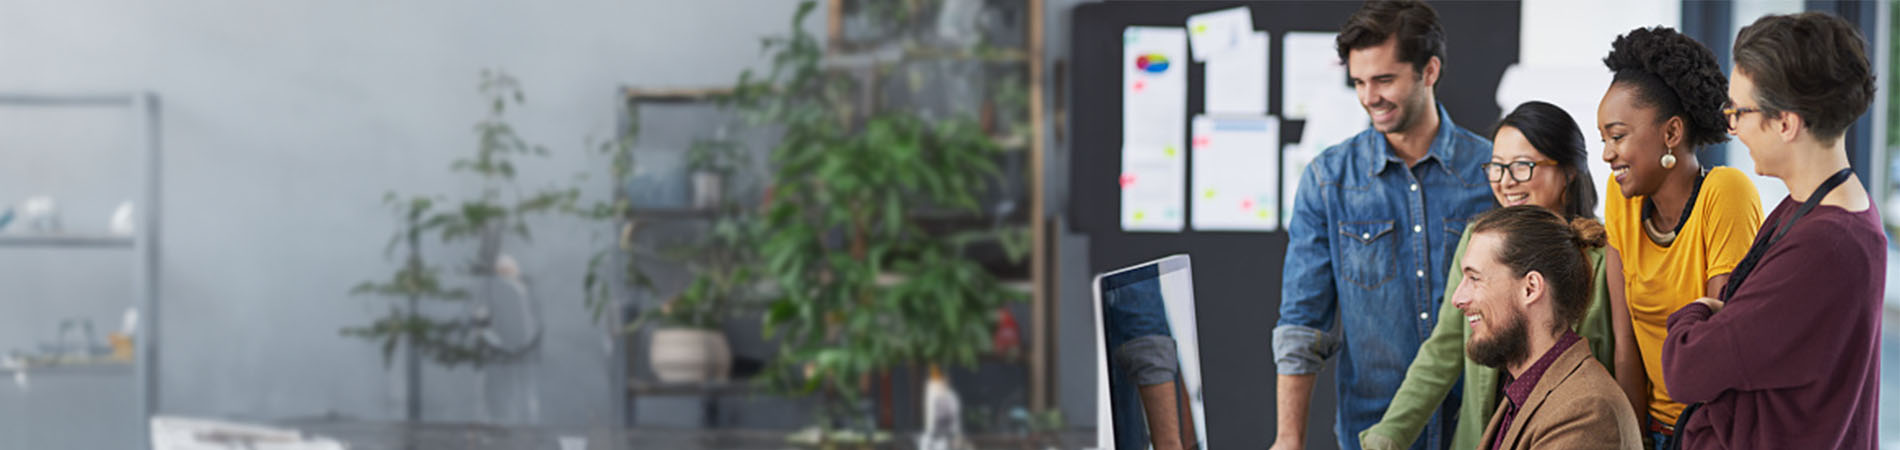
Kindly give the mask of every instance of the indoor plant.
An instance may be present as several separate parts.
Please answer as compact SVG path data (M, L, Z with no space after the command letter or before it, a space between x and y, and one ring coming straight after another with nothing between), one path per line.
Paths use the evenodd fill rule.
M911 365L973 364L989 346L996 312L1006 301L1019 300L1024 295L1004 288L982 265L963 255L964 245L976 240L1020 235L1021 229L983 228L942 232L924 226L933 217L980 214L977 193L996 181L998 145L970 116L932 121L908 110L868 111L852 97L864 82L825 67L822 44L800 26L817 4L807 0L793 17L791 36L765 40L772 66L763 76L747 71L742 75L732 100L756 120L783 128L783 137L772 150L771 196L762 219L759 251L765 276L779 288L764 322L767 335L779 339L781 350L768 371L779 384L796 392L819 392L839 401L828 403L827 413L849 427L870 428L856 411L859 392L870 377Z
M541 332L537 317L524 317L533 331L513 343L499 337L487 303L460 286L469 281L500 279L517 287L524 312L534 311L519 269L502 252L503 241L510 237L526 241L532 238L527 217L570 211L579 191L569 188L525 190L515 181L517 157L547 157L547 149L526 143L506 120L507 106L526 102L518 81L503 72L483 70L479 90L488 100L488 114L474 126L478 143L472 156L452 161L450 170L475 176L483 185L479 194L450 204L446 196L386 194L384 200L396 214L400 223L384 248L391 257L401 251L401 265L388 279L363 281L350 290L351 295L377 295L403 301L389 305L388 311L368 325L344 328L340 333L380 343L385 364L390 363L398 346L407 346L408 413L410 420L420 419L419 364L424 358L446 367L470 366L475 368L520 357L538 346ZM468 264L458 265L445 278L443 265L429 263L422 248L424 237L438 238L446 246L474 241L475 257ZM430 312L425 300L464 304L460 313Z

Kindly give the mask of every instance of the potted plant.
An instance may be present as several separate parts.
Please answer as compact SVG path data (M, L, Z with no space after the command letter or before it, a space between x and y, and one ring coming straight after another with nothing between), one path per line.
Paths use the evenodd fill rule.
M718 275L704 274L693 280L686 290L650 313L642 315L627 328L631 332L651 321L658 322L651 333L648 354L650 364L658 380L663 383L697 383L724 382L730 377L732 362L730 345L721 329L727 313L725 306L726 298L717 293Z
M450 170L475 176L483 184L479 194L453 203L445 196L385 194L384 202L395 212L400 223L384 248L392 258L401 253L401 265L388 279L363 281L350 290L351 295L376 295L402 301L390 305L387 313L366 326L346 327L340 333L380 343L385 364L390 363L399 345L408 347L409 417L419 420L419 361L426 359L446 367L470 366L475 368L520 357L539 345L540 325L535 317L524 317L532 331L515 339L502 338L495 327L485 288L474 293L457 285L476 280L498 280L515 287L522 311L533 314L523 276L502 251L505 238L531 240L527 217L570 211L579 191L569 188L524 189L515 181L517 157L547 157L546 148L525 143L504 118L508 106L526 102L518 82L503 72L483 70L479 90L489 101L489 114L474 126L479 140L473 156L452 161ZM423 238L435 238L448 245L473 242L477 256L444 276L444 266L430 263L423 251ZM423 301L465 305L459 314L431 314Z
M636 238L642 223L660 220L631 205L625 192L617 193L614 204L596 205L597 216L625 223L618 248L600 251L590 263L586 289L590 292L589 303L599 308L611 297L611 284L603 281L618 276L622 292L640 290L653 294L660 284L639 269L641 261L661 261L685 268L691 281L659 305L648 305L619 329L626 336L650 329L645 355L661 384L724 382L730 377L734 356L722 328L733 315L751 303L757 289L753 210L740 205L742 195L733 195L740 176L752 166L743 146L724 138L725 126L720 126L712 138L695 140L688 151L688 170L693 173L693 206L679 219L708 223L702 234L684 242L652 248L653 244ZM632 132L619 143L602 150L630 169ZM624 186L632 170L616 168L616 186ZM630 117L627 129L637 131L637 118ZM618 274L608 268L619 267Z
M807 0L794 16L791 36L765 40L772 65L766 75L744 72L732 98L756 120L782 128L783 137L772 150L773 176L769 182L770 199L760 229L761 271L779 290L769 304L764 325L767 336L780 340L781 350L768 369L777 385L798 393L821 393L829 400L824 414L847 428L871 429L857 399L869 381L899 367L971 365L990 347L996 311L1007 302L1022 300L1023 294L1005 288L986 268L963 253L970 241L1019 235L1023 230L992 226L943 232L924 226L934 217L981 214L977 193L996 181L998 145L971 117L929 120L909 111L865 111L853 97L861 82L826 68L821 43L800 26L816 4ZM820 428L837 425L825 419Z

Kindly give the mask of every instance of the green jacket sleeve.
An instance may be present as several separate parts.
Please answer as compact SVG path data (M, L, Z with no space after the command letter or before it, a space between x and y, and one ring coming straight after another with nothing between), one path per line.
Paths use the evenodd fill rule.
M1462 278L1462 273L1457 262L1462 260L1472 232L1467 227L1456 248L1433 332L1421 346L1402 383L1380 421L1358 435L1362 447L1368 450L1403 449L1410 447L1463 373L1465 324L1461 313L1451 300Z

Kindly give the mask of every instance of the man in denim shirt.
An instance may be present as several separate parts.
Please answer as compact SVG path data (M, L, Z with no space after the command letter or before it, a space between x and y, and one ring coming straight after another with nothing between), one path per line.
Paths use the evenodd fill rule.
M1420 346L1433 328L1451 257L1468 219L1495 205L1480 164L1490 159L1491 142L1455 125L1434 96L1445 53L1444 35L1433 9L1418 1L1368 2L1348 20L1335 42L1361 103L1371 118L1372 128L1324 151L1302 174L1289 227L1290 241L1284 267L1281 310L1272 345L1277 368L1278 430L1274 449L1303 449L1310 396L1324 361L1337 355L1338 415L1333 429L1341 449L1358 450L1357 434L1380 419ZM1450 430L1456 402L1441 407L1412 449L1440 449Z

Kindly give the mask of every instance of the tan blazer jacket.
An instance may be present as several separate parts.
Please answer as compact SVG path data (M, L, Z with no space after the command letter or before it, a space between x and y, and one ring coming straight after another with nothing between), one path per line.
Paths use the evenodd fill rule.
M1616 381L1592 356L1588 346L1580 342L1570 346L1547 370L1534 388L1508 430L1504 430L1503 449L1620 449L1641 450L1641 433L1630 405ZM1480 449L1489 448L1495 442L1507 405L1501 403L1483 432ZM1509 402L1508 398L1500 397L1500 402Z

